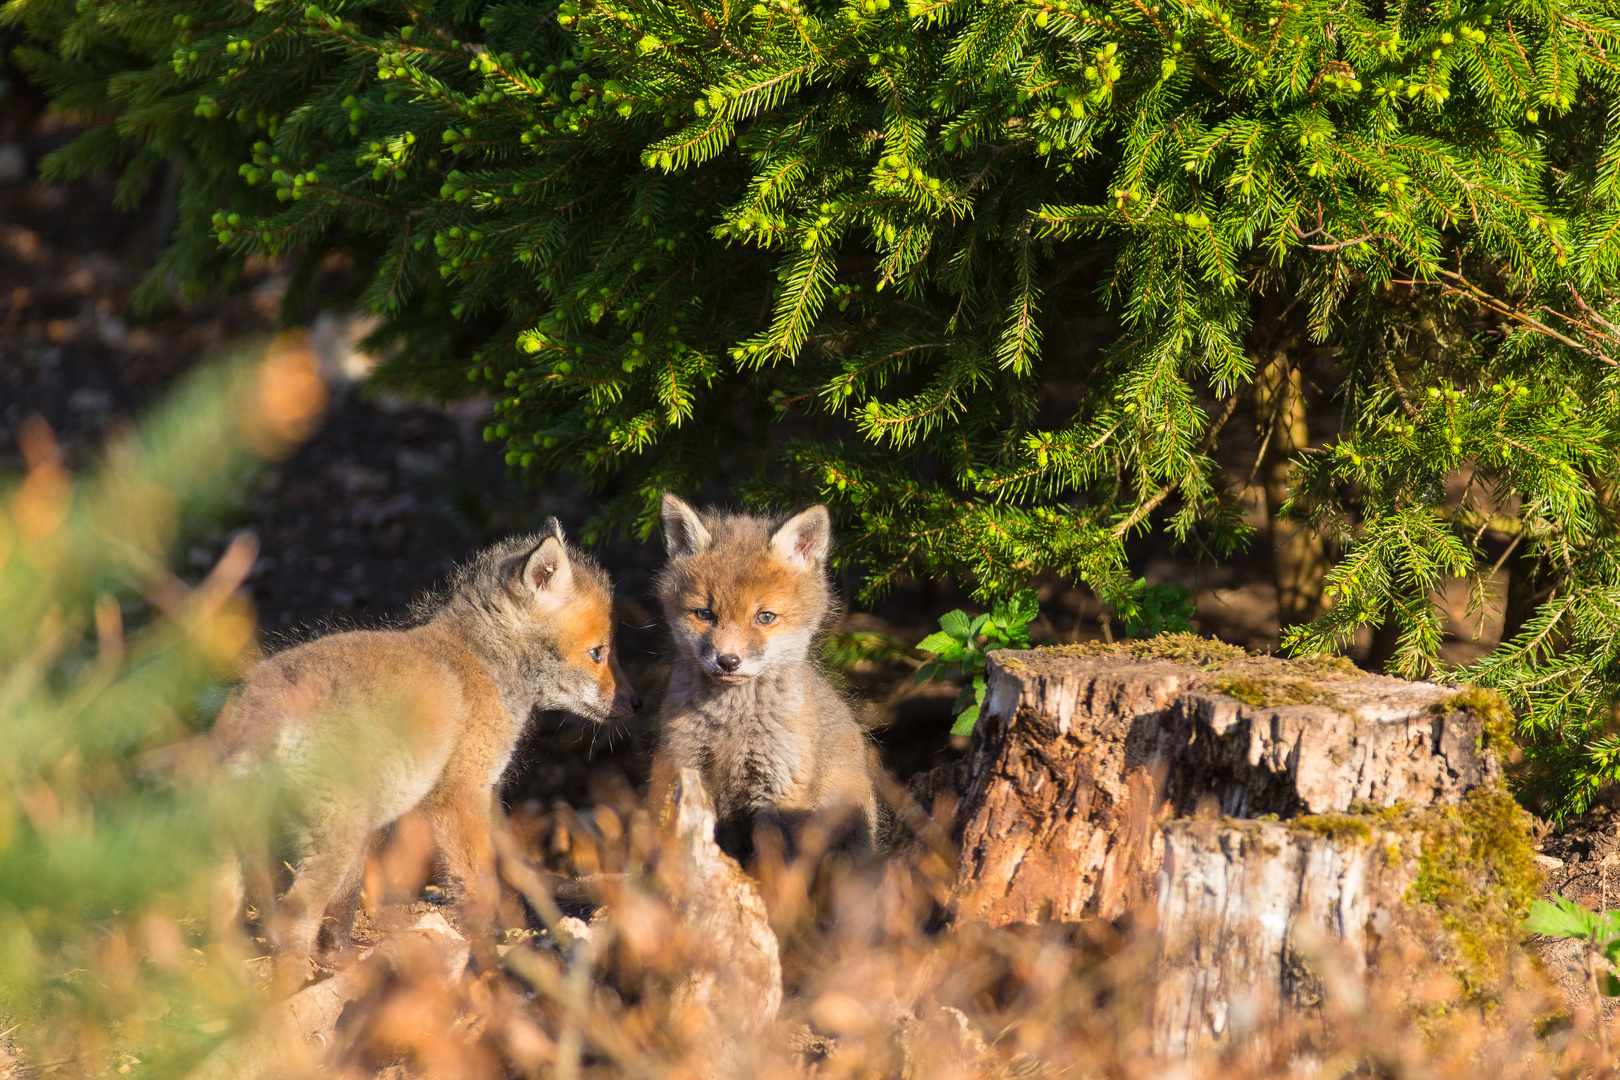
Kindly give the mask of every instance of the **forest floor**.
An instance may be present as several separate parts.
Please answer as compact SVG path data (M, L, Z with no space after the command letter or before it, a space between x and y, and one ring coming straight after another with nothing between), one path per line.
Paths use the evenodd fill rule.
M591 494L576 483L531 487L505 467L500 446L481 440L489 402L476 398L439 406L368 394L355 379L367 364L351 347L359 323L336 311L307 327L334 387L325 423L293 457L266 470L229 516L186 539L180 570L200 577L239 530L253 529L261 547L249 584L269 647L331 627L386 622L482 544L556 516L567 526L588 517ZM161 183L129 213L116 209L111 176L52 186L37 179L39 161L74 135L70 124L45 110L39 96L15 77L0 101L0 476L19 468L16 431L33 414L46 419L72 467L91 467L108 434L139 416L194 366L238 341L273 332L287 273L272 265L256 266L238 291L142 315L131 310L129 295L155 262L172 215ZM626 669L651 706L641 718L614 729L588 729L555 717L542 719L519 752L506 794L535 837L549 836L552 814L620 799L645 782L645 755L663 671L662 641L649 589L662 555L660 541L619 537L597 551L617 582ZM1212 565L1150 537L1131 548L1133 570L1149 579L1192 585L1198 593L1197 631L1265 651L1279 643L1275 596L1257 493L1249 503L1260 532L1250 556ZM891 771L903 779L961 751L947 735L953 686L912 687L912 667L897 666L850 671L848 689L865 712ZM1592 905L1620 906L1620 876L1609 878L1620 859L1620 818L1605 808L1548 839L1547 850L1563 862L1551 878L1553 886ZM953 581L904 581L876 607L844 612L839 626L919 641L945 610L973 604ZM1089 640L1101 635L1101 608L1087 591L1054 580L1043 585L1036 639ZM1493 646L1500 615L1470 621L1457 594L1446 658L1470 660ZM1095 349L1109 330L1092 314L1063 322L1064 348ZM1246 487L1251 433L1234 423L1225 448L1235 486ZM1335 421L1313 417L1313 430L1330 433Z

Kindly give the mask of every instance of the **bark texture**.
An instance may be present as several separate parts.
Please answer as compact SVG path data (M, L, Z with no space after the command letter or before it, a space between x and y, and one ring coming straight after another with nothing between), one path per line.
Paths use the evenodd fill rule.
M1155 657L1151 642L1116 647L1076 646L992 654L986 704L970 756L950 770L918 778L912 793L928 808L944 795L959 799L953 836L961 856L954 918L1000 924L1048 919L1114 918L1152 904L1164 851L1161 821L1203 810L1240 818L1345 812L1359 806L1455 804L1467 791L1500 775L1494 758L1480 752L1484 720L1465 708L1438 707L1452 692L1441 686L1367 675L1347 666L1248 656L1215 643L1184 639L1186 658Z
M1158 903L1160 950L1153 1026L1156 1049L1182 1055L1215 1040L1239 1038L1266 1025L1283 1006L1310 1007L1322 1000L1332 979L1361 983L1381 937L1390 935L1406 916L1404 899L1415 870L1402 836L1373 830L1321 835L1277 823L1220 824L1212 822L1170 821L1164 828L1165 851Z
M993 925L1054 919L1071 921L1094 915L1113 918L1148 902L1162 849L1154 826L1164 779L1153 753L1154 733L1167 725L1175 702L1190 686L1197 670L1178 664L1079 661L1045 650L1015 654L997 653L989 672L987 696L971 756L947 781L962 801L953 838L959 853L959 890L954 907L958 921L981 919ZM926 807L937 792L918 791Z

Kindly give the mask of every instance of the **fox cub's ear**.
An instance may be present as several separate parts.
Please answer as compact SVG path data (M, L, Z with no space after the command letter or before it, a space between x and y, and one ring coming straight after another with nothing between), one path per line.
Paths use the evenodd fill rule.
M829 555L831 539L831 525L829 512L824 505L816 505L796 515L780 526L769 541L771 553L796 568L808 570L821 568Z
M565 546L561 539L554 535L542 541L527 558L523 571L523 583L533 590L540 601L547 606L553 606L562 602L568 593L571 582L571 569Z
M711 539L710 533L704 526L695 510L676 496L667 493L662 496L661 511L668 554L673 557L697 554L707 547Z

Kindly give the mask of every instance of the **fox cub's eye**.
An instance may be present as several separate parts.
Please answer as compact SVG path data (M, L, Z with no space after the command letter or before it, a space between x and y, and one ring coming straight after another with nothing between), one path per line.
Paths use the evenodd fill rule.
M713 612L707 608L698 608L693 611L693 615L702 622L711 622L715 619Z
M603 647L597 646L588 650L588 654L594 663L601 664L603 656Z
M756 616L756 621L762 625L769 625L774 622L778 617L776 614L768 611L761 611Z

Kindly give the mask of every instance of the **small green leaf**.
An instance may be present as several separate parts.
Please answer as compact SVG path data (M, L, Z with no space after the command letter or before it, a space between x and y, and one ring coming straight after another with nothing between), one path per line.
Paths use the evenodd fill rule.
M936 632L929 635L917 644L917 650L944 655L950 651L958 654L963 650L959 639L946 632Z
M953 704L952 710L953 714L961 712L975 702L975 685L982 685L982 678L976 677L974 681L964 685L960 690Z
M939 624L944 632L960 640L966 640L970 633L970 620L964 611L957 609L942 615L939 619Z
M981 711L987 688L983 678L976 678L970 687L965 687L958 701L972 693L972 702L963 708L951 730L952 735L971 735Z
M1567 938L1587 938L1593 929L1598 917L1580 905L1560 896L1555 903L1537 900L1532 905L1521 927L1526 931L1547 936Z

